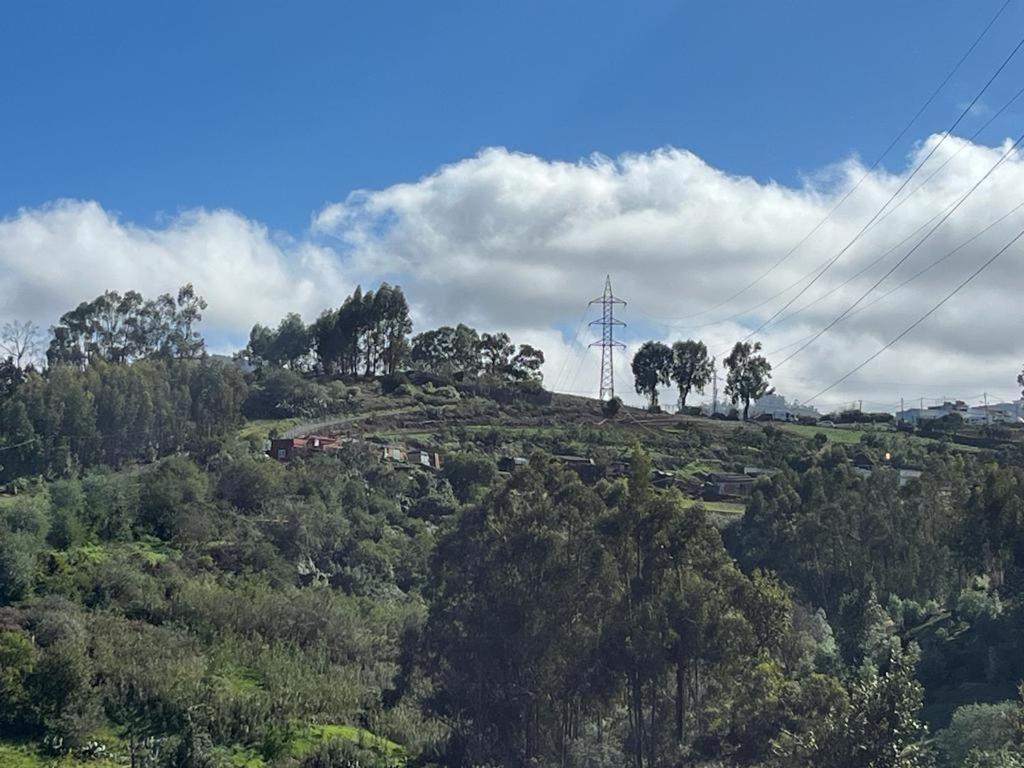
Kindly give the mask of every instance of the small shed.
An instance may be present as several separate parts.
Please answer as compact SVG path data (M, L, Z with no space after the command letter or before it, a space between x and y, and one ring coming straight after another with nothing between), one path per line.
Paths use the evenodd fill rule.
M497 466L499 471L508 473L512 473L525 467L529 464L528 458L517 456L503 456L498 459Z
M734 497L746 497L751 495L756 478L743 474L717 472L709 474L704 486L704 498L709 500L717 498Z
M382 446L380 456L382 461L389 462L405 462L409 459L405 449L397 446Z
M442 463L442 459L439 454L421 450L410 450L407 454L407 460L411 464L437 470L441 469Z
M600 474L599 468L595 464L592 459L571 455L556 455L553 458L565 467L574 471L583 482L588 483L596 482L599 478Z
M271 457L280 461L289 461L298 456L304 456L311 453L324 451L338 447L338 439L334 437L321 435L307 435L291 438L278 438L271 440L271 445L269 453Z

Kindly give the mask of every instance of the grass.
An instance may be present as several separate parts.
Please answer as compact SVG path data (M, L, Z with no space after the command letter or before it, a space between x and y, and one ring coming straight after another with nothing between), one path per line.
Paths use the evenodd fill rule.
M6 741L0 741L0 765L4 768L122 768L119 764L111 759L82 759L70 757L52 757L44 755L34 746Z
M731 515L740 516L744 514L746 508L744 504L732 502L718 501L706 501L699 499L684 499L682 507L686 508L700 504L709 512L727 515Z
M287 418L283 419L263 419L247 421L238 431L238 437L243 440L248 440L253 439L260 440L267 439L272 430L279 432L283 432L300 423L300 420L296 418Z
M778 428L808 439L813 439L816 434L823 434L827 436L830 442L847 445L854 445L859 443L863 435L875 432L879 432L889 435L898 435L897 439L905 439L913 443L924 446L933 445L941 441L919 435L905 435L883 427L868 428L858 427L826 427L788 423L774 422L773 425ZM977 447L950 442L948 446L950 450L958 450L966 452L978 452L982 450Z
M399 744L374 734L368 730L344 724L309 725L306 731L292 742L292 755L300 758L320 745L336 740L347 741L370 750L394 765L404 765L406 758L406 749Z
M707 474L720 468L716 466L701 460L697 460L691 462L681 469L676 472L677 476L688 478L703 474Z
M807 425L779 422L772 425L778 428L808 439L812 439L819 433L827 436L830 442L850 445L859 443L866 430L860 429L849 429L833 427L824 427L813 425Z

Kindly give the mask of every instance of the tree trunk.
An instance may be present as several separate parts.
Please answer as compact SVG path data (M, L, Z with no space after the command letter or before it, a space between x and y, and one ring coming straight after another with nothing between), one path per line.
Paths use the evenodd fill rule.
M685 703L686 687L686 673L685 668L682 663L677 663L676 670L676 702L675 725L675 733L676 741L681 743L684 738L686 701Z

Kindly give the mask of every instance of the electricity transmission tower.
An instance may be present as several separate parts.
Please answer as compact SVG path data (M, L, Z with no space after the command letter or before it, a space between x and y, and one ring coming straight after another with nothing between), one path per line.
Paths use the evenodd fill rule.
M625 345L614 340L614 330L616 326L625 327L625 323L614 318L614 306L619 305L625 306L626 302L614 296L611 285L610 275L607 275L603 295L589 302L589 305L600 304L602 312L601 319L592 321L589 325L600 325L602 330L601 340L591 343L590 347L601 347L601 368L599 398L603 401L610 400L615 397L614 386L614 369L613 356L615 348L625 349Z

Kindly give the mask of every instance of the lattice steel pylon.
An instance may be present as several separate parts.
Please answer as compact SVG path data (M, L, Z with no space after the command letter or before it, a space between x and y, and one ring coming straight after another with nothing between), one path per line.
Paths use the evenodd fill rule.
M602 311L601 319L592 321L589 325L600 325L602 330L602 336L600 341L592 342L589 347L601 347L601 368L599 398L603 401L610 400L615 397L614 386L614 348L624 349L625 345L614 340L614 327L626 327L626 323L614 318L614 306L619 305L625 306L627 302L614 296L611 285L610 275L607 275L603 295L589 302L589 305L600 304Z

